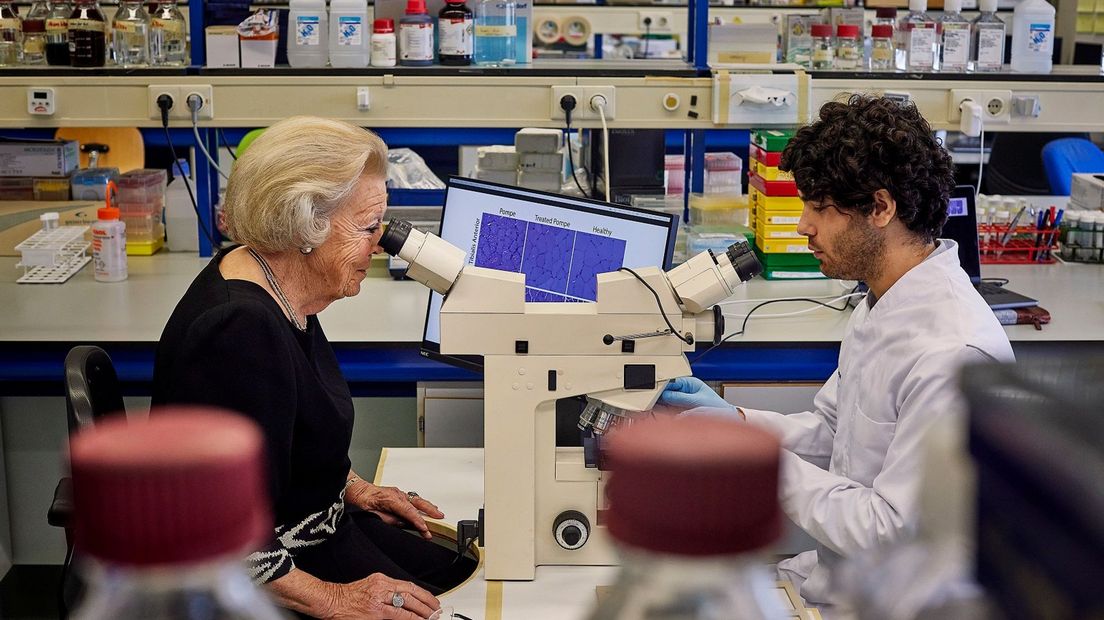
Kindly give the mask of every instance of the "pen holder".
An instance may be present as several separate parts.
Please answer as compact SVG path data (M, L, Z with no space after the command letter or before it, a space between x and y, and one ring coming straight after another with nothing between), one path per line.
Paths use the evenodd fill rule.
M1056 262L1056 254L1059 238L1059 230L1052 228L1016 227L1009 236L1007 226L984 224L978 224L980 260L982 264L1048 264ZM1007 242L1001 243L1006 236Z

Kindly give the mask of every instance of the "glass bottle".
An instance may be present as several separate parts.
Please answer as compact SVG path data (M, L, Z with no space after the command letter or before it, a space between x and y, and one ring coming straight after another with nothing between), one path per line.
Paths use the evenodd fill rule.
M149 43L150 17L140 0L122 0L112 22L112 40L115 62L121 67L137 67L149 65Z
M408 0L404 14L400 19L398 36L399 44L399 64L405 66L429 66L433 64L434 58L434 21L427 13L424 0Z
M846 71L854 71L862 67L863 49L860 41L859 26L852 24L840 24L837 29L835 64L835 69Z
M927 0L909 0L909 12L902 20L900 28L902 35L901 39L905 46L905 69L909 71L930 71L935 68L936 54L938 44L939 24L926 13L927 5Z
M516 64L517 28L517 0L478 0L475 11L475 64L487 66L510 66Z
M438 27L439 41L438 58L441 65L456 66L467 66L472 64L474 50L474 30L473 11L461 0L446 0L446 5L439 11Z
M46 23L49 12L48 3L44 0L36 0L31 6L23 22L23 63L27 65L39 65L46 64Z
M98 4L95 0L77 0L67 22L70 57L71 64L75 67L102 67L106 64L107 48L107 25L105 17Z
M832 39L832 29L830 24L814 24L811 29L812 33L812 69L817 70L831 70L834 65L834 49Z
M609 437L608 532L617 544L621 557L621 571L610 591L589 616L590 620L660 620L692 618L696 620L773 620L789 617L782 609L774 579L760 553L781 531L781 510L778 504L778 440L767 432L735 421L712 418L658 418L641 420ZM678 536L672 535L672 523L677 523Z
M23 30L22 21L12 0L0 0L0 66L16 66L22 63L23 51Z
M151 63L156 66L184 66L188 64L187 41L187 23L175 0L165 0L159 2L151 17L150 42L150 53Z
M872 27L872 35L870 61L870 70L875 71L892 71L895 67L895 47L893 39L893 25L877 24Z
M996 15L997 0L979 0L980 13L973 23L973 39L971 56L974 71L985 72L1000 71L1004 61L1006 26L1005 22Z
M74 436L70 447L74 496L74 540L87 590L72 620L119 620L129 618L152 620L279 620L285 617L248 578L241 561L250 546L272 532L261 460L263 440L255 424L235 414L209 410L167 409L153 412L148 421L109 420Z
M49 10L46 22L46 47L45 51L47 63L52 66L70 66L70 58L68 34L68 18L72 11L72 7L67 0L59 0L52 2L48 2Z
M945 72L963 72L967 70L970 57L971 35L971 23L961 15L962 0L945 0L943 17L939 20L942 32L940 40L940 57L939 70Z

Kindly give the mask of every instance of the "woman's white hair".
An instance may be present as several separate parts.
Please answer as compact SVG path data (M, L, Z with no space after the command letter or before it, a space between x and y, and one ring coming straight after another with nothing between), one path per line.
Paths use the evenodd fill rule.
M297 116L280 121L265 130L235 163L228 183L223 210L225 232L233 240L263 252L278 253L319 246L329 235L331 217L363 176L386 178L387 147L380 137L370 131L342 121L306 116Z

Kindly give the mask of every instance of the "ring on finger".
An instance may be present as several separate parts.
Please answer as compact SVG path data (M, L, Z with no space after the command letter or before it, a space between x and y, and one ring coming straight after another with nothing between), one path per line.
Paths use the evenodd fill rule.
M409 501L413 501L416 498L420 497L418 493L414 491L407 491L406 494L408 498Z
M402 594L398 592L394 592L391 599L391 603L394 607L399 608L404 607L405 603L405 599Z

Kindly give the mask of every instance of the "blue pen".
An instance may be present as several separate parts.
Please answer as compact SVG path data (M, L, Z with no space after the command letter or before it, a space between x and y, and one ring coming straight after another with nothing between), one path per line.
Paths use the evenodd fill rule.
M1041 260L1042 247L1042 241L1045 236L1042 231L1046 225L1049 211L1046 209L1041 209L1037 218L1036 228L1037 232L1034 245L1035 247L1032 253L1032 260L1035 261Z
M1059 209L1052 223L1052 229L1050 240L1046 254L1046 258L1048 261L1051 257L1051 250L1048 248L1053 246L1056 241L1060 231L1059 227L1062 221L1064 213L1064 209Z

